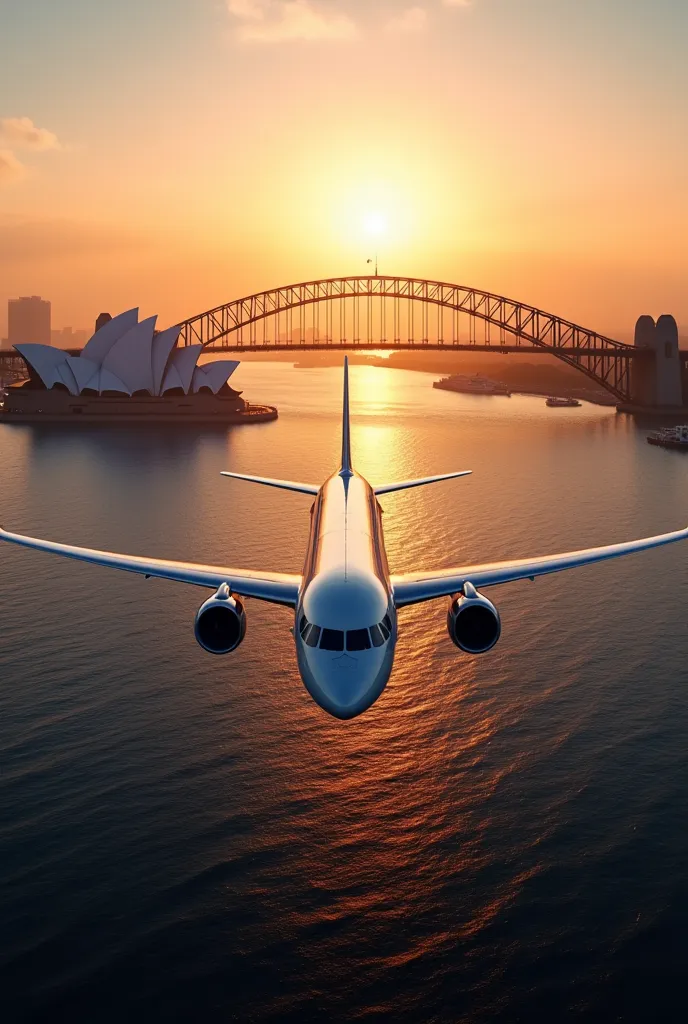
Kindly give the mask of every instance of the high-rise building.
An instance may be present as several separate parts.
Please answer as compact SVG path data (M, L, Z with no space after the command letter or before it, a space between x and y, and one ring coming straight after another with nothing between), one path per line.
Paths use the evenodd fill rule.
M51 345L51 303L36 296L15 298L8 301L8 342L10 347L16 344L36 343Z
M89 336L87 330L75 330L70 326L59 329L53 329L51 332L51 344L57 348L72 349L83 348Z

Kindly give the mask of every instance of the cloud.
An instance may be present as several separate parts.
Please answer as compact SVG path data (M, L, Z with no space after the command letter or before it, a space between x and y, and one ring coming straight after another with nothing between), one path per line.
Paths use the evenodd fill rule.
M238 22L237 35L243 42L274 43L286 41L345 40L355 37L357 33L356 24L349 16L339 11L325 10L313 0L226 0L227 8L231 16Z
M415 6L406 10L389 21L386 26L386 31L394 33L411 34L423 31L427 27L428 19L427 11L423 7Z
M13 147L40 151L60 149L60 144L56 135L46 129L36 127L31 119L26 117L0 119L0 139Z
M445 6L456 7L469 7L473 6L473 0L441 0Z
M3 149L0 152L0 185L18 180L26 176L26 170L22 163L18 160L12 151Z

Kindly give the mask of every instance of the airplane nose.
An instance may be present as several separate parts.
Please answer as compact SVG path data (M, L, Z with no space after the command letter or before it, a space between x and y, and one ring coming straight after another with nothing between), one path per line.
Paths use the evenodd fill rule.
M343 720L354 718L370 708L384 689L389 673L361 663L362 659L353 658L345 654L328 660L327 664L320 666L320 670L315 678L316 688L312 694L318 703L333 716Z

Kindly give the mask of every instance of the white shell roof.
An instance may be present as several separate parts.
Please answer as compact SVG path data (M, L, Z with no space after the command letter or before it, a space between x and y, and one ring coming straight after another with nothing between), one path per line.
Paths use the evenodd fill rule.
M112 372L102 367L99 372L98 383L98 391L101 395L104 391L120 392L128 395L132 395L132 390Z
M157 316L142 321L119 338L110 349L102 364L103 369L126 381L132 392L143 390L154 393L152 362L152 344Z
M100 365L111 348L117 340L138 322L138 308L134 308L118 315L102 326L85 345L82 351L83 356L92 360Z
M98 390L98 378L100 370L98 364L89 359L82 357L67 356L66 362L73 374L80 392L86 388Z
M192 392L197 393L201 387L208 387L214 395L219 391L239 365L239 361L219 360L201 366L197 366L194 372L192 380Z
M152 340L151 358L154 388L154 394L160 394L164 373L169 359L181 332L181 324L160 332Z
M62 382L68 389L70 393L75 396L79 394L80 389L73 372L70 367L66 359L58 366L59 374Z
M139 390L158 396L173 388L180 388L187 394L196 392L202 387L208 387L216 395L240 363L232 360L217 360L198 367L196 362L203 351L202 345L175 348L182 328L178 325L155 334L156 316L138 322L138 309L132 309L113 318L97 331L87 343L79 356L73 356L63 350L40 344L22 344L14 347L38 375L47 389L59 383L67 387L71 394L78 395L84 390L113 391L131 395Z
M64 362L65 353L46 345L30 343L32 344L22 344L14 346L16 350L38 374L48 389L58 382L62 382L59 370L60 365Z
M168 363L168 369L175 368L182 385L175 385L168 383L166 377L163 381L162 392L174 386L181 386L185 394L190 393L192 379L197 360L203 350L203 346L197 345L174 350Z

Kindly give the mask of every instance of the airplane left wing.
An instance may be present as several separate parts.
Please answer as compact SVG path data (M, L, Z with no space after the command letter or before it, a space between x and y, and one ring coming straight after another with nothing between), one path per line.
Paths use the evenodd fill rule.
M126 555L69 545L12 533L0 528L0 540L98 565L115 568L151 577L166 579L216 589L223 583L227 583L231 590L243 596L295 608L302 577L298 575L264 572L253 572L191 563L170 561Z
M688 528L679 531L619 544L576 551L554 556L501 562L433 572L421 572L391 577L395 606L401 607L459 593L467 582L479 589L520 580L528 579L626 555L688 539Z

